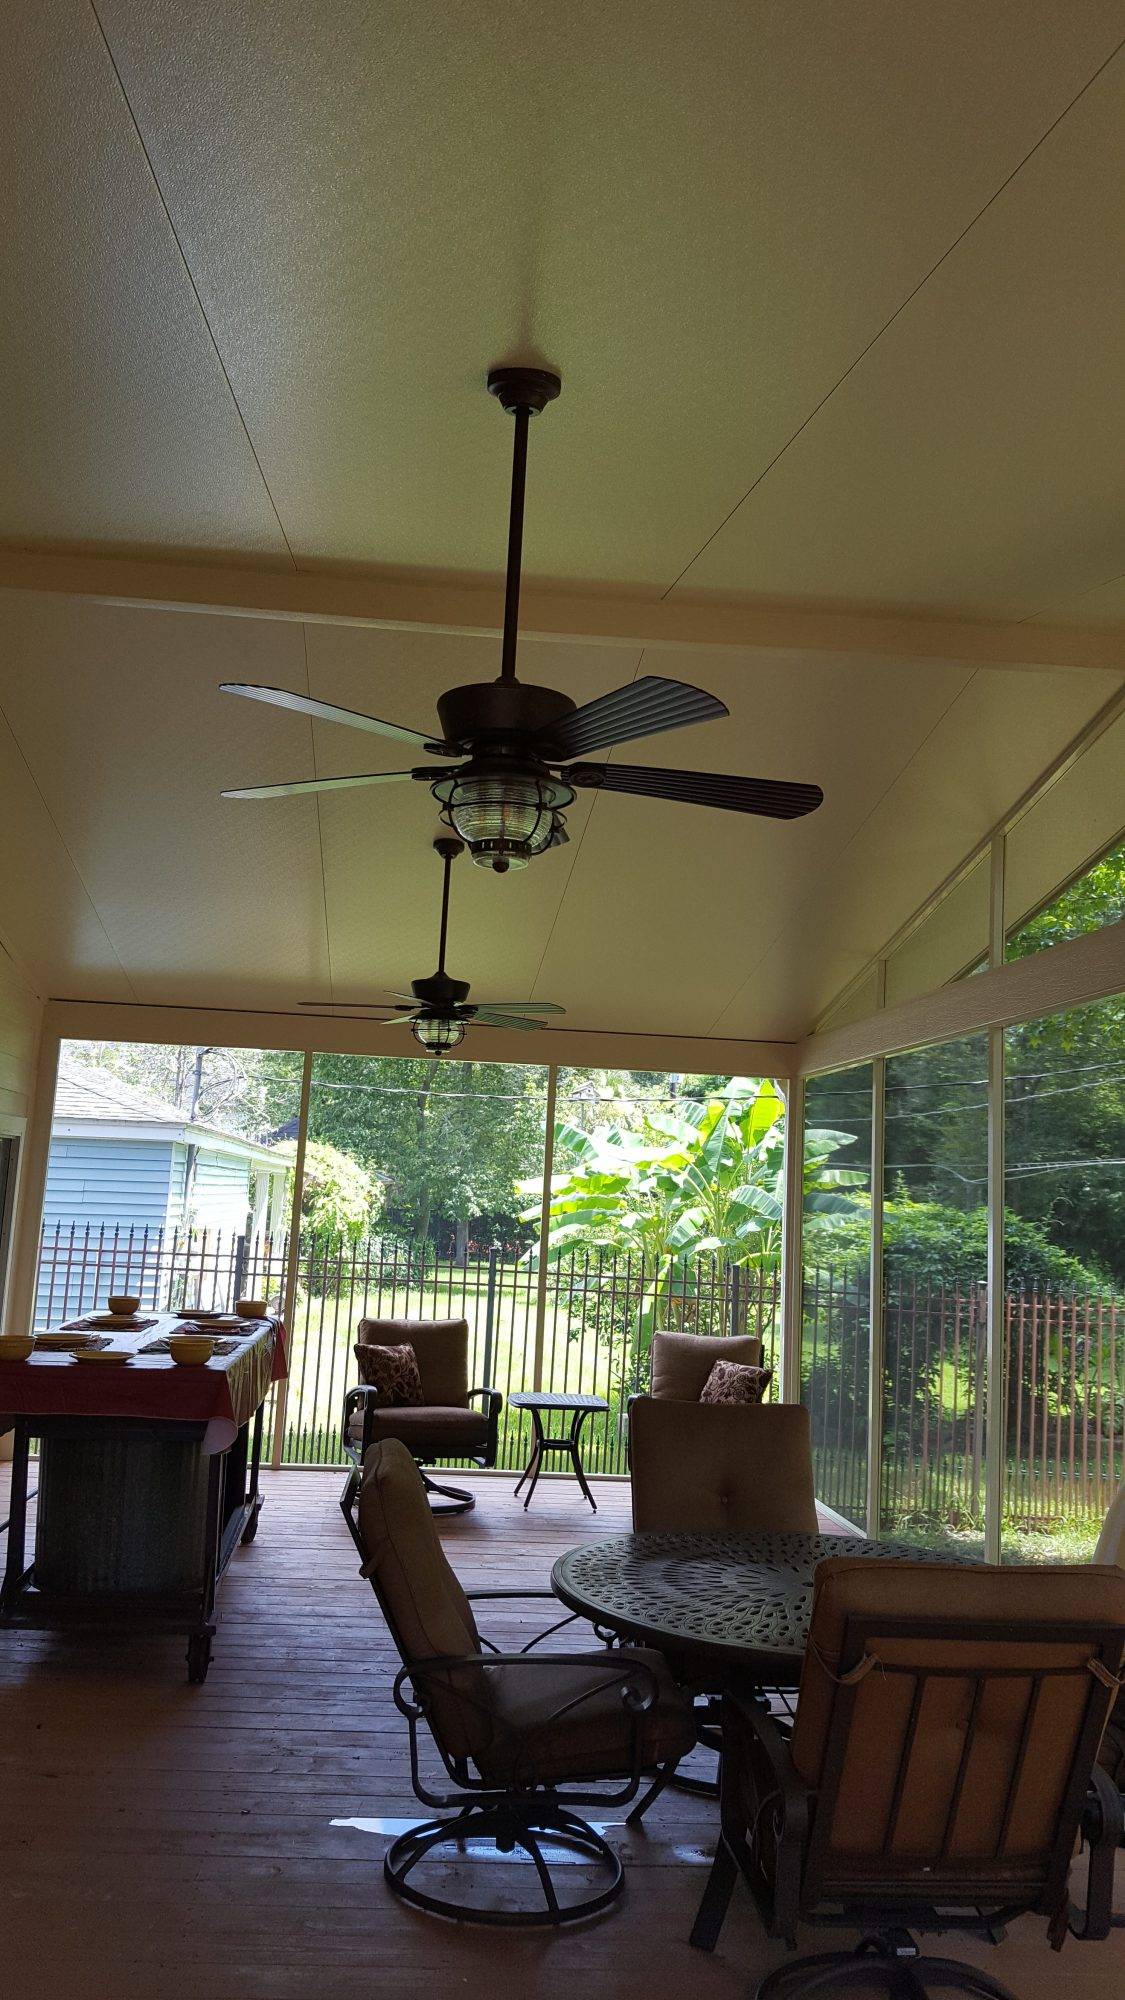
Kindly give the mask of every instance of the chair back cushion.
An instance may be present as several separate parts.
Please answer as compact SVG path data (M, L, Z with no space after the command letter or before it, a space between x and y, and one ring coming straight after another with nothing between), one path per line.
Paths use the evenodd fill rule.
M634 1528L637 1532L732 1530L817 1532L809 1411L801 1405L693 1404L639 1397L630 1414L630 1450Z
M410 1345L383 1346L371 1341L357 1341L354 1346L361 1382L375 1391L375 1399L380 1408L418 1407L422 1405L421 1381L414 1349Z
M652 1342L651 1397L696 1402L716 1360L752 1365L761 1364L762 1342L755 1336L706 1336L689 1333L659 1331L654 1333Z
M822 1898L865 1884L877 1901L880 1889L939 1900L943 1884L975 1885L982 1895L1061 1894L1079 1811L1125 1647L1125 1573L1107 1568L961 1566L841 1557L819 1565L791 1752L797 1772L819 1795L806 1881ZM1086 1771L1073 1776L1084 1755Z
M357 1511L358 1525L369 1573L404 1664L421 1669L427 1660L437 1658L467 1659L481 1652L480 1641L471 1606L444 1553L419 1472L406 1445L394 1438L372 1444L365 1457ZM468 1756L489 1739L488 1684L482 1668L475 1666L415 1676L415 1683L427 1701L433 1733L451 1757Z
M468 1321L460 1318L440 1320L362 1319L357 1326L357 1343L383 1346L410 1345L415 1353L421 1385L421 1401L424 1406L465 1407L468 1401Z

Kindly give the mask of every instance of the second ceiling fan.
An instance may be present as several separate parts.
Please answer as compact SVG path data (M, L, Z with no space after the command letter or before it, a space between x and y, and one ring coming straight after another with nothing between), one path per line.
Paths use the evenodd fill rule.
M491 370L487 388L516 419L500 678L450 689L437 700L439 731L430 734L271 686L223 683L222 691L413 744L429 756L457 761L436 775L433 767L299 780L224 791L225 799L258 799L410 780L427 783L447 823L469 849L473 861L501 874L566 841L564 812L580 789L605 790L697 804L779 819L794 819L817 809L824 793L814 784L649 766L593 763L582 760L616 745L729 714L723 701L687 683L649 674L580 706L564 693L518 681L515 674L529 421L561 392L560 377L543 370L508 367Z
M328 1010L352 1014L388 1013L391 1017L384 1025L409 1024L414 1037L429 1054L440 1057L461 1042L469 1024L528 1031L541 1028L545 1022L533 1016L562 1016L566 1009L552 1002L524 1001L469 1002L470 984L451 978L445 967L449 911L450 873L453 862L463 851L463 843L455 837L446 835L435 839L432 846L443 861L443 883L437 969L433 975L412 981L412 995L395 994L393 1002L343 1001L328 1003ZM311 1001L300 1004L324 1012L326 1003Z

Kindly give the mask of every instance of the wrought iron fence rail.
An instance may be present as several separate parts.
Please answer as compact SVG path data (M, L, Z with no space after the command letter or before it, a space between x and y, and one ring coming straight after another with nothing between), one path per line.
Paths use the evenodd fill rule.
M341 1464L340 1412L344 1390L354 1379L353 1347L361 1318L464 1317L469 1324L471 1384L498 1388L505 1397L497 1460L504 1469L521 1470L531 1446L528 1419L509 1408L512 1391L537 1388L598 1394L610 1407L584 1431L584 1460L593 1473L625 1472L624 1415L629 1397L648 1383L648 1332L653 1325L705 1332L756 1332L769 1365L777 1366L781 1306L777 1271L737 1269L708 1256L660 1281L640 1256L606 1248L572 1248L548 1262L544 1273L520 1245L499 1245L464 1260L389 1238L331 1245L303 1232L298 1248L283 1463ZM1125 1301L1109 1296L1016 1288L1005 1299L1007 1516L1030 1522L1102 1514L1124 1473ZM889 1283L885 1294L886 1362L881 1506L885 1525L917 1514L949 1521L980 1519L983 1509L985 1286L941 1286L920 1278ZM137 1292L148 1309L228 1306L244 1294L282 1302L289 1238L58 1222L42 1231L35 1324L41 1328L101 1307L112 1292ZM820 1497L852 1519L865 1508L868 1407L868 1288L866 1275L820 1267L804 1271L801 1393L811 1411Z

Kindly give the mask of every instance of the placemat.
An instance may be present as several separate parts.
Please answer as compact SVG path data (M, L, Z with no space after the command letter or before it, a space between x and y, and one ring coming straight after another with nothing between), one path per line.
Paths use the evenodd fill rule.
M62 1331L70 1332L91 1331L99 1332L104 1331L104 1316L100 1314L73 1321L63 1323ZM120 1320L119 1326L111 1331L135 1333L144 1331L157 1323L157 1316L131 1318L127 1320L122 1316L117 1316Z
M208 1336L214 1340L213 1355L223 1355L233 1352L240 1344L239 1338L232 1336ZM149 1354L168 1353L170 1340L175 1336L164 1335L150 1342L140 1349L140 1353Z

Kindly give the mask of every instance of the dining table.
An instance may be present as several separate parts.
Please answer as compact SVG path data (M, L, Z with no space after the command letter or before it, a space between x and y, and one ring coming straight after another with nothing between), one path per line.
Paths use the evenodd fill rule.
M629 1534L581 1544L558 1557L550 1577L553 1590L565 1606L625 1640L663 1650L686 1681L709 1693L760 1686L789 1690L799 1685L811 1614L814 1577L818 1564L831 1556L967 1562L979 1559L969 1550L942 1549L940 1557L914 1544L869 1540L857 1535L715 1530Z
M14 1432L6 1559L0 1593L0 1628L185 1634L189 1681L203 1682L212 1656L218 1587L236 1547L254 1540L264 1499L259 1489L264 1412L270 1389L287 1374L285 1327L279 1317L206 1316L197 1326L214 1337L213 1355L198 1365L182 1365L169 1352L169 1337L197 1328L192 1312L155 1311L106 1328L104 1315L94 1314L45 1331L26 1358L0 1358L0 1434ZM28 1479L32 1440L38 1440L38 1498L33 1559L27 1562ZM100 1355L95 1362L78 1358L82 1350Z

